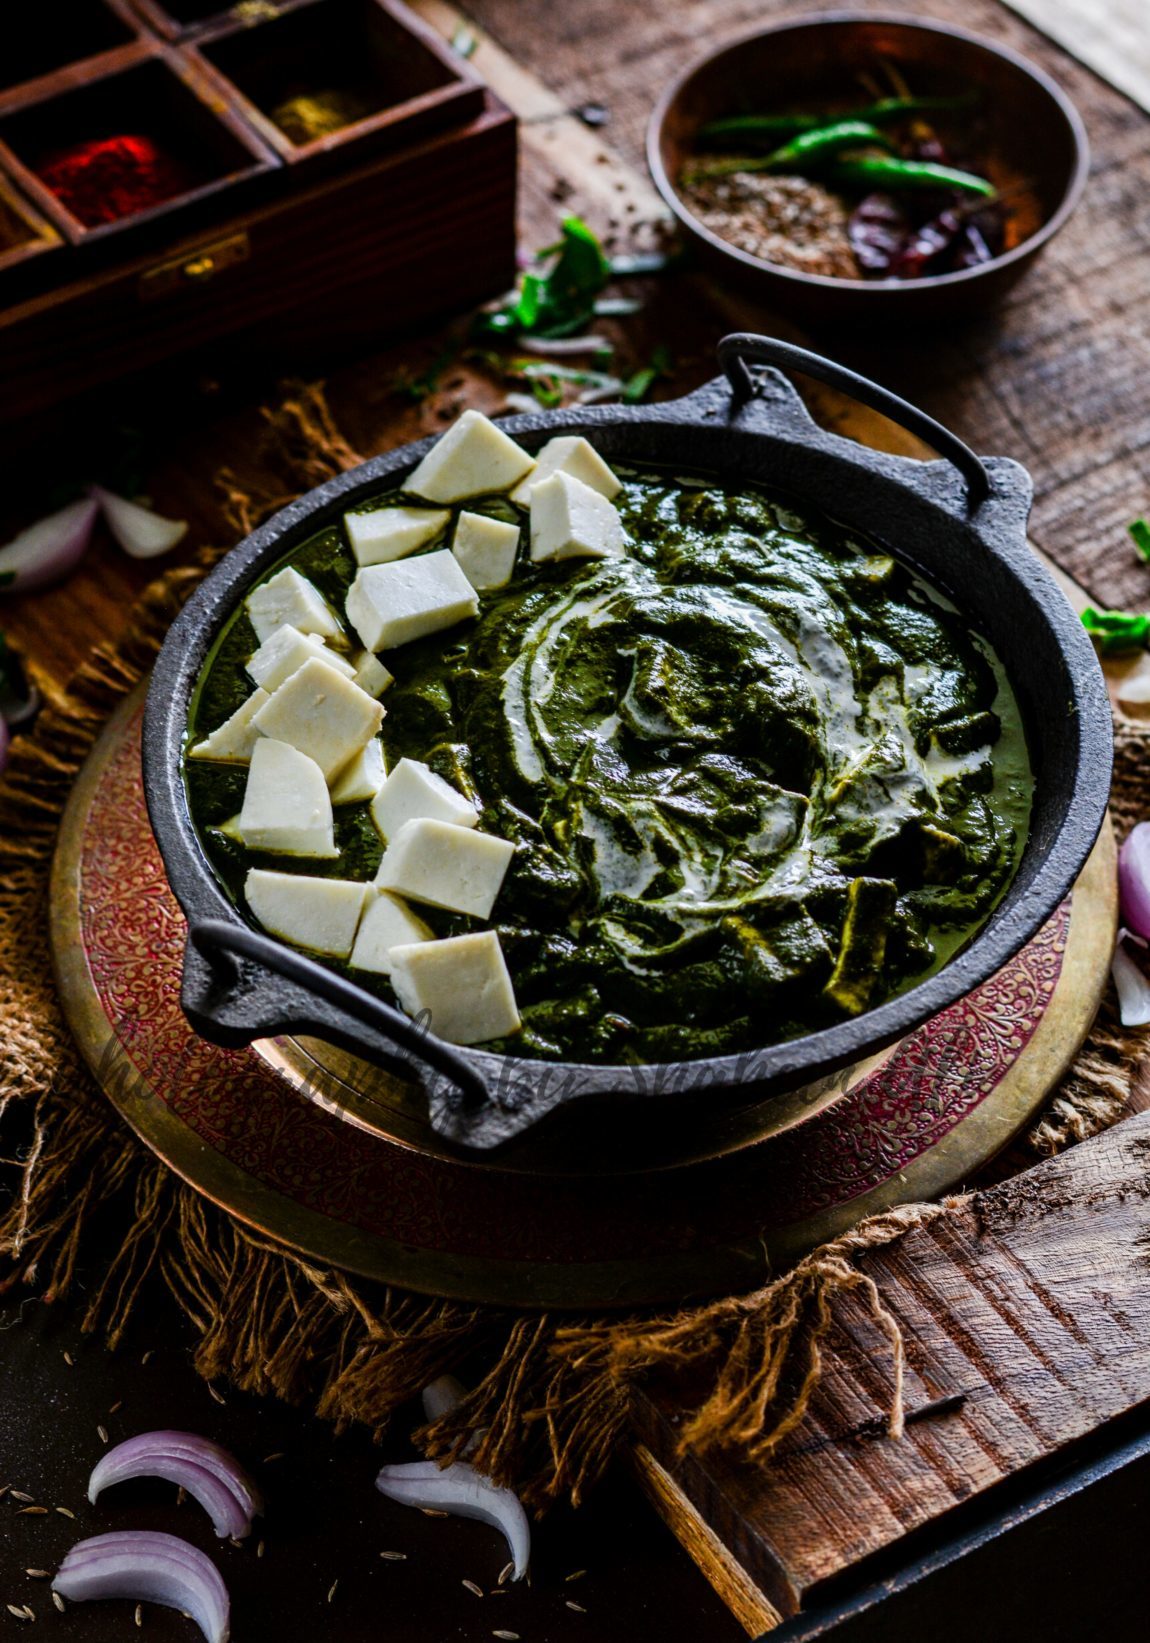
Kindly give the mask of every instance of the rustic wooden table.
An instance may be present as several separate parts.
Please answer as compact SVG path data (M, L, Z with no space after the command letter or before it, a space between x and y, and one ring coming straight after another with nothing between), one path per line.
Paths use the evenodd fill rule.
M288 1411L237 1398L220 1411L189 1369L176 1320L156 1315L114 1359L76 1336L73 1320L29 1306L0 1318L0 1480L79 1510L98 1425L185 1424L243 1436L245 1451L286 1455L266 1562L237 1565L237 1637L251 1640L302 1637L484 1638L503 1627L534 1643L584 1636L737 1639L740 1627L623 1478L575 1522L565 1517L542 1530L535 1591L478 1601L460 1584L468 1576L487 1584L500 1562L484 1532L468 1525L383 1520L367 1486L374 1457L355 1435L339 1441ZM1104 602L1146 604L1148 575L1126 546L1124 525L1150 502L1150 354L1147 190L1150 185L1150 121L1142 110L994 0L927 0L913 7L889 2L872 10L931 13L1013 44L1055 73L1085 115L1095 153L1091 182L1080 211L1000 311L936 337L811 338L924 406L984 452L1005 452L1025 462L1036 479L1034 539ZM744 0L679 0L659 8L596 0L565 8L533 7L520 0L474 0L469 9L479 28L478 66L521 117L521 219L524 244L546 243L561 212L579 210L621 249L653 233L660 214L641 165L644 123L658 88L705 45L799 7ZM187 551L223 535L215 476L222 467L274 492L278 479L260 455L261 405L275 399L275 375L314 370L315 361L285 349L274 374L224 349L148 383L61 412L13 471L12 497L34 495L38 477L78 472L118 439L117 423L145 429L149 489L163 511L192 519ZM370 453L438 428L465 388L471 402L498 407L502 388L471 369L447 371L443 392L417 404L394 390L398 373L423 370L443 349L439 332L380 347L326 372L337 418L357 448ZM3 628L48 680L63 682L97 640L115 637L149 573L100 539L79 573L54 591L4 603ZM670 396L713 374L714 342L732 323L795 334L774 315L752 314L690 270L634 285L646 307L614 328L622 360L643 364L656 344L669 343L676 367L659 391ZM25 1568L51 1566L75 1530L64 1516L5 1516L0 1541L0 1602L31 1600L43 1619L58 1620ZM1091 6L1059 0L1060 21L1093 19L1089 48L1121 36L1124 0ZM109 1619L93 1609L58 1622L68 1637L109 1638ZM982 1636L1026 1638L1034 1604L998 1625L979 1615ZM1131 1614L1148 1589L1116 1527L1108 1542L1141 1584L1122 1595ZM179 1618L151 1610L146 1628L159 1639L187 1636ZM418 9L451 35L458 17L443 0L419 0ZM921 1616L881 1621L888 1642L921 1630ZM1138 71L1137 33L1108 60L1123 60L1127 85ZM571 112L590 102L607 108L609 123L594 130ZM407 1564L381 1564L376 1554L390 1545L411 1551ZM1127 1196L1141 1192L1136 1149L1128 1160ZM1137 1246L1118 1240L1122 1260L1137 1277ZM836 417L834 399L819 397L820 414ZM1045 1580L1041 1543L1028 1554ZM1106 1615L1120 1635L1125 1608ZM1138 1309L1135 1281L1122 1305ZM1048 0L1024 0L1032 17ZM1058 1392L1083 1411L1073 1388ZM961 1608L961 1571L951 1601ZM577 1586L563 1577L586 1567Z

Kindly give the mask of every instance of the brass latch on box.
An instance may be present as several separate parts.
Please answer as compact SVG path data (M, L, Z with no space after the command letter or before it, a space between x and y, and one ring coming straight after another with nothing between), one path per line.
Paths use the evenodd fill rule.
M144 272L139 278L139 294L142 299L149 300L206 283L231 266L247 260L250 255L250 243L247 231L239 232L168 260Z

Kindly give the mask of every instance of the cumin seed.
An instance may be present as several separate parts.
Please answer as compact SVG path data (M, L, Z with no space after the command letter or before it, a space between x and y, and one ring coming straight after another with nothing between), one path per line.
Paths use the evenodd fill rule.
M220 1405L226 1405L226 1400L210 1383L207 1388L210 1396Z
M16 1515L47 1515L48 1508L38 1505L29 1505L21 1508Z
M33 1502L34 1496L12 1488L10 1492L13 1500L29 1503Z
M27 1577L35 1579L42 1579L49 1578L51 1573L49 1570L33 1568L27 1568L24 1572Z
M65 1601L58 1591L53 1590L51 1594L55 1606L59 1612L64 1613L66 1606Z
M498 1577L497 1584L501 1586L505 1585L514 1572L514 1561L509 1561L501 1571Z
M143 1617L142 1604L137 1603L134 1613L134 1618L135 1624L138 1628L142 1628L143 1622Z
M284 1457L284 1452L274 1452L264 1457L262 1464L266 1465L281 1461Z
M109 1441L109 1435L107 1429L102 1424L98 1424L96 1430L101 1441L105 1446Z
M54 1509L57 1513L75 1521L76 1515L74 1511L64 1506L57 1505Z
M74 1367L74 1359L72 1355L69 1351L65 1350L63 1353L63 1357L66 1364L70 1367Z
M6 1606L10 1614L15 1618L22 1621L26 1621L28 1616L24 1607L9 1603Z
M443 1510L430 1508L420 1508L424 1516L431 1518L446 1518L450 1515Z
M143 1353L141 1360L141 1365L147 1365L153 1356L154 1352L154 1349L148 1349Z
M109 1416L113 1415L119 1411L123 1406L123 1400L121 1399L116 1401L113 1405L109 1407L108 1412Z
M0 1499L2 1499L9 1493L10 1485L0 1485Z
M587 1613L586 1607L573 1600L569 1599L565 1601L568 1609L578 1613Z
M381 1559L389 1561L403 1561L407 1560L407 1554L397 1551L386 1550L379 1553Z
M500 1629L493 1631L492 1636L497 1639L504 1640L504 1643L519 1643L520 1638L520 1634L509 1630Z
M565 1577L565 1583L570 1583L584 1577L587 1572L585 1569L580 1569L571 1573Z
M338 1577L332 1584L327 1594L327 1602L330 1604L333 1600L339 1583Z
M181 1506L185 1503L187 1496L186 1489L181 1485L177 1489L176 1505Z
M465 1578L461 1582L464 1587L477 1597L481 1597L484 1595L483 1590L476 1582Z
M265 1547L265 1543L262 1539L258 1541L256 1549L256 1558L263 1558Z

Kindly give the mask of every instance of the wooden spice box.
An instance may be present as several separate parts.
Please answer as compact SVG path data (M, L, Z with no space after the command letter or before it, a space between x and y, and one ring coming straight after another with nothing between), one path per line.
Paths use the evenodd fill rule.
M0 55L0 422L23 417L80 391L223 336L243 333L244 348L348 346L498 293L514 279L516 134L514 118L459 55L396 0L246 0L222 13L215 0L56 0L25 13L19 40Z

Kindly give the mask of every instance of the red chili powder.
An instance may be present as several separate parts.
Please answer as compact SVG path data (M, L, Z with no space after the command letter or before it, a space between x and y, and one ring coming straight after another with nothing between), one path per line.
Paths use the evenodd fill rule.
M195 180L187 166L166 152L149 136L127 134L88 140L49 154L36 168L41 180L83 224L90 227L122 220L172 198L194 185Z

